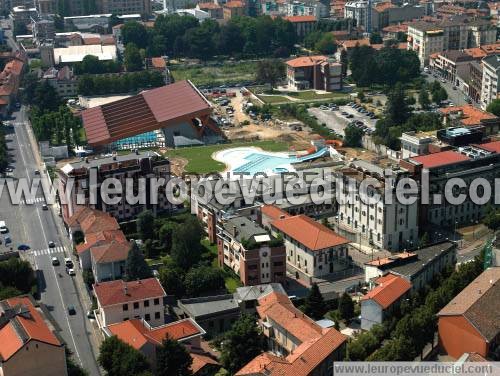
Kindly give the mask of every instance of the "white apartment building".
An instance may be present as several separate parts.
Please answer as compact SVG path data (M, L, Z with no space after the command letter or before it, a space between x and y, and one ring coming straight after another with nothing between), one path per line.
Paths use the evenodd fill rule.
M418 133L414 131L410 131L408 132L404 132L400 138L401 142L401 150L403 159L414 156L428 154L429 146L432 143L437 140L435 136L432 136L426 133Z
M109 325L132 319L143 319L150 325L154 327L165 324L164 310L164 300L166 294L158 279L154 278L150 278L140 280L127 282L119 280L93 284L94 291L97 301L96 319L100 328L103 328Z
M497 99L500 88L499 83L500 61L500 55L493 55L485 57L482 61L483 73L481 88L481 107L484 111L490 103L495 99Z
M344 4L344 17L356 20L358 27L363 26L369 32L370 32L372 21L372 16L371 1L351 1Z
M363 246L368 246L395 251L410 247L418 240L418 205L417 201L410 205L398 203L394 187L391 191L392 197L384 197L384 169L365 161L352 161L348 167L341 169L338 173L343 179L343 187L337 187L341 199L339 207L338 220L340 228L356 235L357 241ZM367 195L372 198L377 192L381 197L376 204L360 197L360 184L365 179L371 179L372 186L367 190ZM397 171L393 171L393 179L397 179ZM377 190L376 185L380 186Z

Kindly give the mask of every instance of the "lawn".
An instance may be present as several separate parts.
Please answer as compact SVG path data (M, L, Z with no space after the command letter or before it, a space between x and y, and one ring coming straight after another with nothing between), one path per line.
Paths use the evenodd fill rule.
M230 292L231 294L235 292L237 288L242 286L242 284L239 280L234 277L226 277L225 280L225 286L229 294Z
M255 81L256 62L240 62L238 63L225 63L221 65L213 66L197 66L193 67L173 66L170 67L171 72L175 80L176 81L189 79L196 85L207 85L235 83L243 81Z
M225 149L246 146L246 147L251 146L259 147L267 151L286 151L288 148L288 144L280 141L267 140L265 141L245 142L211 145L207 146L191 147L171 150L167 151L166 156L169 157L177 157L187 159L188 163L185 169L187 173L202 173L219 172L224 170L225 166L224 164L211 158L211 155L215 152Z
M340 92L332 92L321 94L319 94L314 91L302 91L298 92L290 92L286 94L292 97L307 101L312 100L323 100L343 98L347 97L348 96L344 93Z
M275 95L270 96L264 95L258 95L258 98L262 100L264 102L269 104L284 103L289 103L290 101L289 99L283 96Z

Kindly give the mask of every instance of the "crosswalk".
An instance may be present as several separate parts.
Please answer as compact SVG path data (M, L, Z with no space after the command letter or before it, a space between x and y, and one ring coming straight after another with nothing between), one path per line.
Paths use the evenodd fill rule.
M32 198L24 200L20 200L20 205L32 205L38 203L45 203L45 198L43 197L34 197L36 198Z
M63 253L67 250L66 247L60 246L58 247L41 249L37 250L31 250L30 253L34 256L36 257L46 255L50 255L54 254Z

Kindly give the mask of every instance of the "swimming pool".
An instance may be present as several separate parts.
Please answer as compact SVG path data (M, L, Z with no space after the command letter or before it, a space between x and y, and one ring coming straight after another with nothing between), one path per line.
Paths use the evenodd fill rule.
M114 142L112 146L114 150L128 150L145 148L150 147L160 147L164 146L164 141L163 137L159 131L150 131L137 135L122 139Z
M290 172L295 171L293 164L304 161L320 157L326 154L328 150L324 148L311 155L299 157L285 153L275 153L262 151L256 148L236 148L232 149L228 149L218 152L213 158L227 164L231 172L236 173L246 173L252 175L259 173L264 173L268 174Z

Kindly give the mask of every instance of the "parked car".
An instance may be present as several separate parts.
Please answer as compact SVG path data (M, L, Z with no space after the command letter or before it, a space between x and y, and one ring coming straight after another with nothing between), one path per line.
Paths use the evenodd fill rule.
M76 310L74 306L68 306L67 308L69 316L70 315L76 315Z
M58 258L56 257L52 257L52 265L55 266L59 266L60 264L60 262Z
M48 208L47 204L43 204L42 206L42 210L48 210Z
M76 274L73 268L68 268L67 271L68 275L73 276L77 275Z

